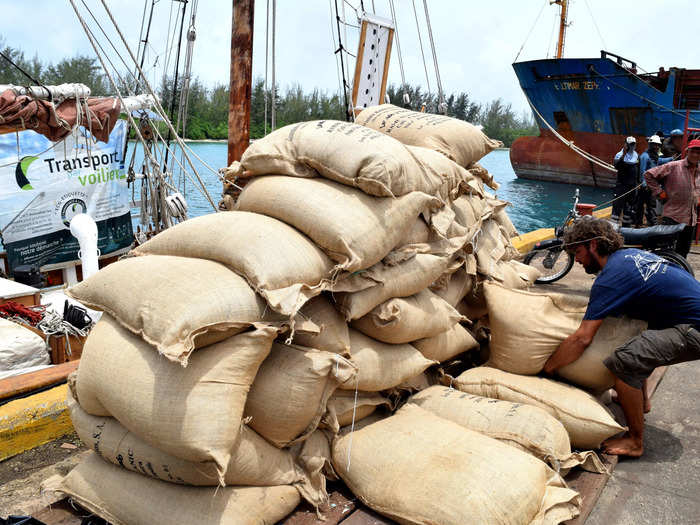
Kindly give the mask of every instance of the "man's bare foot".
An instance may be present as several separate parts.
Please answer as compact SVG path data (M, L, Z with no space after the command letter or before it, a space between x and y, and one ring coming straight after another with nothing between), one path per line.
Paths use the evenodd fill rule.
M640 457L643 453L643 445L642 440L633 437L627 434L619 438L612 438L607 440L602 444L602 448L605 453L622 456L635 457Z

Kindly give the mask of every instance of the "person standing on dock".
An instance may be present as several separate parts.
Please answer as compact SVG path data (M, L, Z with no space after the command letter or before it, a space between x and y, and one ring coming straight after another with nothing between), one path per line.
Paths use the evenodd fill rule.
M601 219L578 220L565 232L564 245L588 274L598 274L593 284L585 317L576 332L564 340L545 364L544 371L550 373L577 360L586 350L606 317L623 315L647 321L649 328L617 349L603 363L615 377L614 386L630 431L622 437L607 439L601 447L610 454L638 457L643 454L644 413L651 408L645 393L645 382L655 368L700 359L700 283L689 273L654 254L636 249L623 249L623 238L608 221Z
M697 223L697 208L700 201L700 171L697 166L700 159L700 140L695 139L687 146L687 155L685 159L671 162L652 168L644 173L644 177L653 195L663 202L663 209L660 224L684 224L687 226L680 235L676 250L682 257L687 257L692 241L694 228Z
M671 160L677 160L680 156L682 148L683 138L684 134L682 130L678 129L674 129L667 138L664 139L661 150L663 156Z
M634 220L636 197L636 192L635 188L639 185L640 174L639 165L639 156L636 150L636 139L631 136L626 138L625 144L622 150L616 154L614 161L614 165L617 170L617 180L614 192L614 199L611 220L616 223L620 220L622 214L622 227L632 227Z
M657 215L657 200L652 194L648 186L644 177L641 177L642 186L638 190L635 218L637 227L643 227L644 217L648 226L656 225ZM660 165L671 161L671 158L666 158L660 157L660 150L662 145L662 141L658 135L652 135L648 140L648 149L640 155L639 159L640 173L643 174L650 169Z

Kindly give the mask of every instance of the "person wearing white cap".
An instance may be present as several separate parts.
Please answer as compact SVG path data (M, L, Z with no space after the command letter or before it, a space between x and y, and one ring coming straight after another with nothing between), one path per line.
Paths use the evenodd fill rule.
M646 180L642 177L642 186L638 191L636 211L636 226L641 227L645 217L648 226L656 224L657 212L657 200L652 194L646 183ZM640 173L643 174L648 170L671 161L672 157L660 157L660 150L662 145L662 141L658 135L652 135L648 140L648 149L639 156L639 161Z
M614 192L615 201L613 203L612 216L611 218L613 222L618 222L622 214L622 225L626 227L633 225L635 208L636 194L635 189L639 183L640 174L639 165L639 156L636 150L636 139L631 136L626 138L625 144L622 150L615 155L614 161L614 165L617 170L617 180Z

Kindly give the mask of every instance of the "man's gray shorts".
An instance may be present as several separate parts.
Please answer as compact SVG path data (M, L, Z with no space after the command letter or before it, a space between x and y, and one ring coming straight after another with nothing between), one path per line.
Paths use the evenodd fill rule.
M604 360L605 366L618 378L630 386L641 389L644 381L653 371L656 367L675 364L700 359L700 333L696 327L688 324L684 324L661 330L646 330L616 350L613 355Z

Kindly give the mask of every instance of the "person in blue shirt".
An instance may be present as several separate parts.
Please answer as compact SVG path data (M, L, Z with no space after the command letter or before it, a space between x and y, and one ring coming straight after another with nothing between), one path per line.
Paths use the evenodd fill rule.
M545 372L550 373L576 360L583 354L606 317L623 315L648 321L648 329L616 350L603 362L616 378L615 387L630 430L622 437L608 439L602 446L606 453L636 457L642 456L645 402L644 387L645 381L656 367L700 359L700 283L693 276L652 253L636 249L623 249L623 239L607 220L586 218L576 222L564 235L565 248L575 255L575 260L583 266L587 273L598 274L591 289L590 299L584 319L576 332L563 341L544 367Z
M646 216L647 226L651 226L656 224L657 216L657 200L652 194L646 183L645 177L641 177L642 187L639 188L637 195L635 220L637 228L643 226L643 221ZM664 164L671 161L673 157L660 157L660 151L662 144L661 138L657 135L652 135L648 140L648 147L646 151L639 156L640 175L652 168Z

